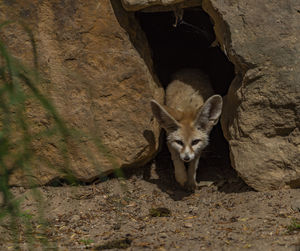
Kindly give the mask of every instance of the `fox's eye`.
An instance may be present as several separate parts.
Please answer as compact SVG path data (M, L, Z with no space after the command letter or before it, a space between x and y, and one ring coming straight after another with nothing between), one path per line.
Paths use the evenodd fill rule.
M200 139L196 139L192 141L191 145L193 146L198 144L201 140Z
M184 144L181 140L175 140L175 144L176 143L181 146L185 145Z

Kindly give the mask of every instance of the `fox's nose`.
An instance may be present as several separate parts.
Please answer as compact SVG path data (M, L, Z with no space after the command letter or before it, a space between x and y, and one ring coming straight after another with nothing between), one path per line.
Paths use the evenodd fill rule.
M190 158L188 155L186 155L183 160L187 162L191 159Z

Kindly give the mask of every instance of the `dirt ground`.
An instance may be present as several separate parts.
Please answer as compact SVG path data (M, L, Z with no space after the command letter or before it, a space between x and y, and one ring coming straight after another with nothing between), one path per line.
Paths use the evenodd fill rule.
M38 189L43 196L45 204L43 212L49 224L46 230L46 236L50 245L57 246L59 250L103 250L108 249L117 250L124 248L131 250L267 250L300 250L300 236L299 225L295 228L295 222L300 220L300 189L263 192L256 192L245 185L230 168L221 168L217 164L218 156L212 156L215 164L212 160L201 163L198 174L199 180L204 186L192 193L187 193L179 188L175 181L170 156L163 150L154 161L144 168L129 170L125 171L126 178L121 180L114 178L101 182L83 186L45 186ZM32 192L23 188L14 188L14 193L23 198L22 207L25 211L34 215L38 213ZM0 250L10 250L13 246L5 225L0 228ZM41 226L34 217L30 220L35 224L32 231L37 239L41 230ZM22 244L24 251L26 245ZM38 250L38 246L33 249Z

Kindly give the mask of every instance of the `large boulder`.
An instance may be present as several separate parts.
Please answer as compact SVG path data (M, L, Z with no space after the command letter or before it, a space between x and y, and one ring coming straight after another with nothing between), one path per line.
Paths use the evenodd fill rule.
M121 167L133 165L140 166L153 157L158 147L159 127L152 117L149 101L153 98L163 103L163 90L153 77L150 54L147 42L137 23L133 22L134 15L125 13L119 1L102 0L98 1L75 1L71 0L63 1L28 1L4 1L1 5L0 20L14 20L16 16L31 29L36 40L38 61L42 78L40 87L47 97L52 99L53 103L68 126L82 131L100 139L105 148L99 151L95 145L86 136L78 134L78 139L69 145L70 159L69 168L76 177L84 181L90 181L101 174L112 172L114 167ZM31 174L40 184L44 184L54 179L63 177L59 169L64 169L65 157L58 152L59 139L54 138L41 137L33 141L33 146L38 155L45 159L34 166ZM30 40L27 33L16 23L1 29L1 38L5 41L13 55L30 65L33 57ZM54 125L53 121L35 101L27 102L27 116L32 123L30 128L33 133ZM22 184L24 173L20 172L11 179L10 184Z
M299 18L300 6L298 1L273 0L241 1L203 0L203 7L214 20L216 36L222 48L229 58L235 65L237 75L230 87L228 94L225 99L222 120L222 128L230 146L231 160L233 166L248 185L259 191L283 188L300 187L300 52L300 25Z

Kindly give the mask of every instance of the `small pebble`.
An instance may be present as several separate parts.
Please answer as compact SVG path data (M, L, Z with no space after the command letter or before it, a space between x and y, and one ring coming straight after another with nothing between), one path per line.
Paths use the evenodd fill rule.
M161 233L160 236L162 238L167 238L168 237L166 233Z
M80 216L78 215L74 215L73 217L72 215L71 222L76 222L80 220Z
M286 217L286 212L281 210L282 211L279 211L278 215L281 217L286 218L287 216Z
M300 212L300 199L298 199L293 201L292 200L291 206L292 210L296 212Z
M186 223L185 222L184 227L188 228L192 228L193 227L192 223Z

